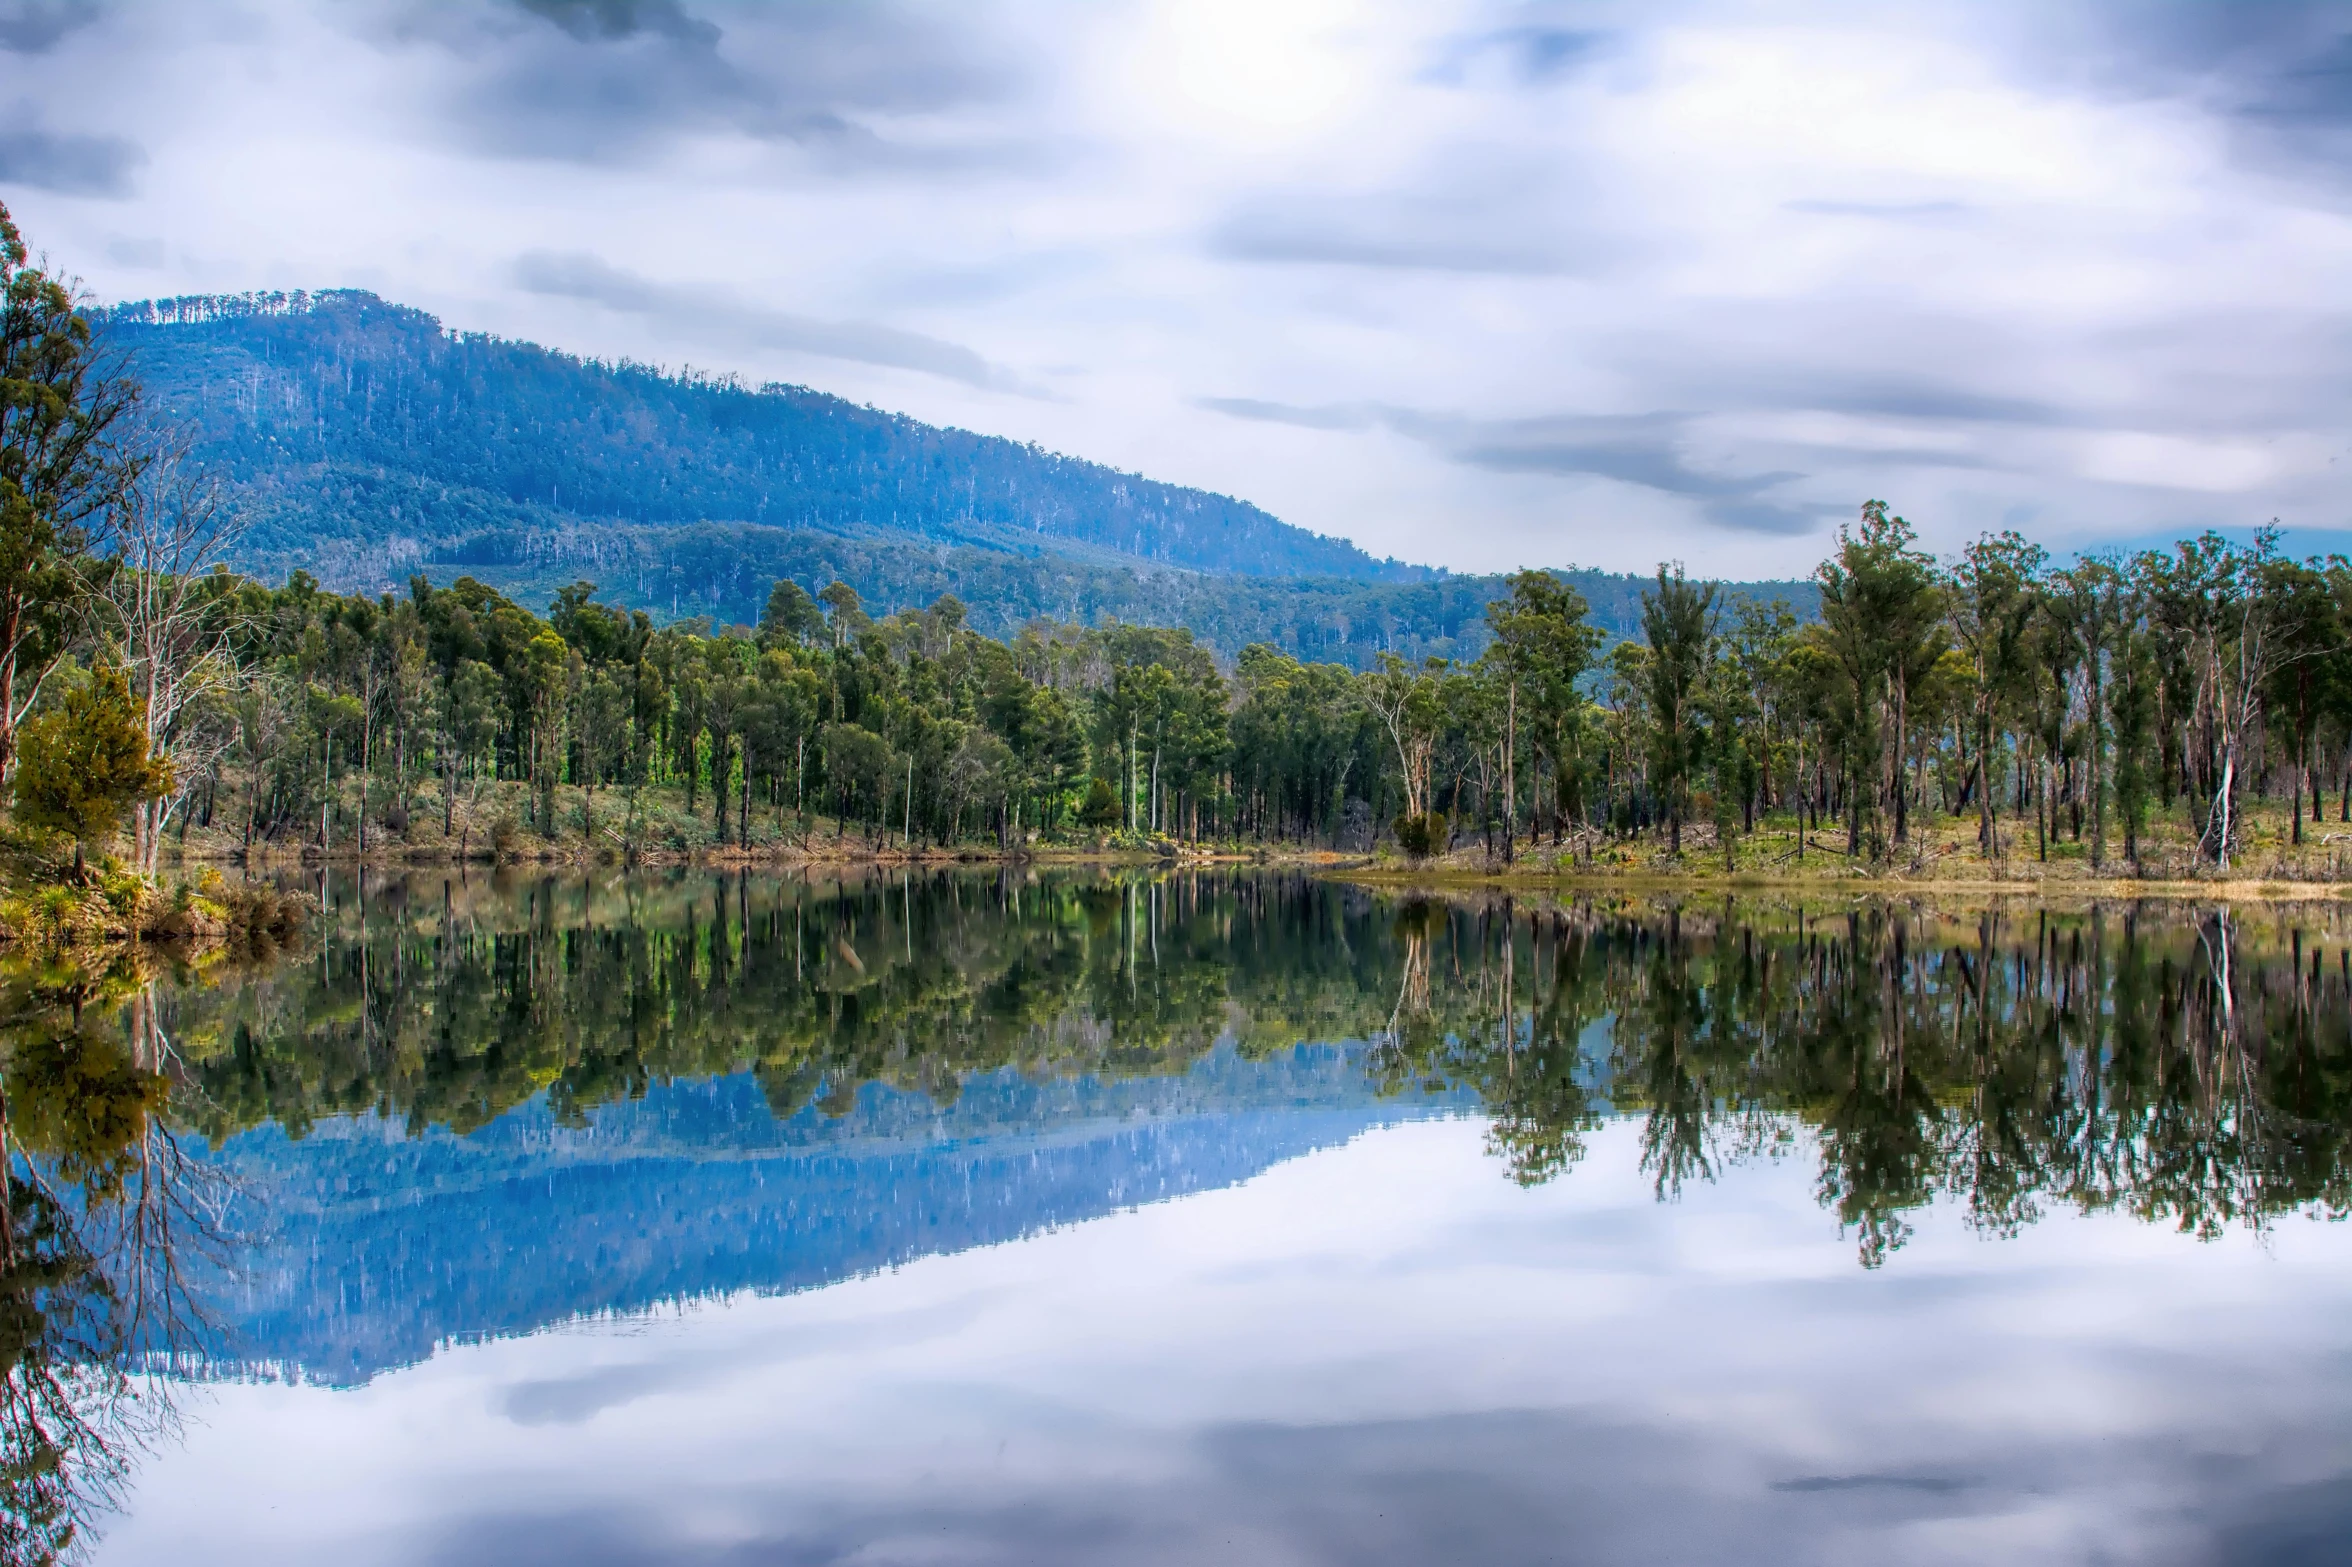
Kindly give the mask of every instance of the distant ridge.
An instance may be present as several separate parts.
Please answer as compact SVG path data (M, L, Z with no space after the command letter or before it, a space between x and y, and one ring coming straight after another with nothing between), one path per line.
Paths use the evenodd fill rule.
M812 390L590 359L486 334L449 333L434 316L356 289L186 296L119 304L96 314L157 405L197 430L196 455L230 485L252 525L238 566L273 581L303 569L335 591L394 592L419 573L441 583L469 574L537 609L575 579L664 620L704 615L721 624L754 621L774 581L848 582L878 615L958 595L976 629L1002 636L1034 618L1184 625L1225 656L1262 640L1302 658L1367 666L1380 654L1472 658L1486 646L1485 604L1507 591L1502 580L1374 558L1350 543L1291 526L1245 501L1151 480L1009 440L933 426ZM1569 572L1611 637L1638 634L1640 577ZM1810 583L1734 585L1735 593L1785 597L1802 616L1815 606Z
M332 542L362 546L390 568L504 533L736 523L854 535L892 533L939 543L1120 557L1151 565L1249 575L1416 582L1439 573L1370 556L1350 543L1289 526L1247 502L1144 478L1006 439L933 426L808 389L599 361L484 334L447 333L434 316L355 290L167 298L114 306L103 318L158 402L201 426L204 454L246 488L257 514L256 557L297 560Z

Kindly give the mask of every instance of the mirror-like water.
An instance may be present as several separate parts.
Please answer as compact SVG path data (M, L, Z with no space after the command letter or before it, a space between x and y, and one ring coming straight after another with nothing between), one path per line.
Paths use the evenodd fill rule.
M188 972L27 970L11 977L5 1081L14 1178L0 1300L11 1372L0 1417L0 1525L15 1556L73 1543L108 1561L1411 1562L2321 1562L2352 1534L2352 1149L2352 912L2335 906L1955 909L1863 902L1407 900L1275 876L956 876L827 883L702 875L344 882L295 951Z

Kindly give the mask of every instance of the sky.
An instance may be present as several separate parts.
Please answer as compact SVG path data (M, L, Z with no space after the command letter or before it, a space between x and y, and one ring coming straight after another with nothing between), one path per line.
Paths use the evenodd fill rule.
M1940 552L2004 527L2068 550L2276 520L2296 531L2352 528L2352 7L2127 0L1873 4L1483 0L302 0L0 0L0 194L37 248L104 300L266 289L367 288L469 331L799 385L1234 495L1379 554L1473 570L1568 564L1640 571L1668 558L1723 576L1803 575L1867 498L1885 498Z

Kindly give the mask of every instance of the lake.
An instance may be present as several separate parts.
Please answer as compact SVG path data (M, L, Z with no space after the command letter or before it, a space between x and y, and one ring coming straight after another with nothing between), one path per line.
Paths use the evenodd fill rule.
M1796 895L1411 897L1243 872L894 874L838 881L703 872L334 879L315 925L274 961L17 975L10 993L9 1129L40 1179L19 1182L3 1320L15 1366L0 1423L0 1525L17 1557L73 1539L99 1563L2271 1563L2339 1562L2352 1532L2352 1139L2352 908L2166 905L1980 908Z

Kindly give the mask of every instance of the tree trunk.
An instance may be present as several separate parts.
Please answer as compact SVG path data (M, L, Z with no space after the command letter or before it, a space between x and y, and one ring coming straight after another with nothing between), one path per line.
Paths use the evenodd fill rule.
M2304 841L2301 801L2304 791L2304 780L2309 772L2305 761L2302 747L2299 743L2296 756L2291 764L2294 772L2295 783L2290 795L2291 843L2300 847Z
M1504 784L1506 797L1504 828L1504 859L1506 864L1513 864L1516 832L1516 680L1508 685L1505 749Z

